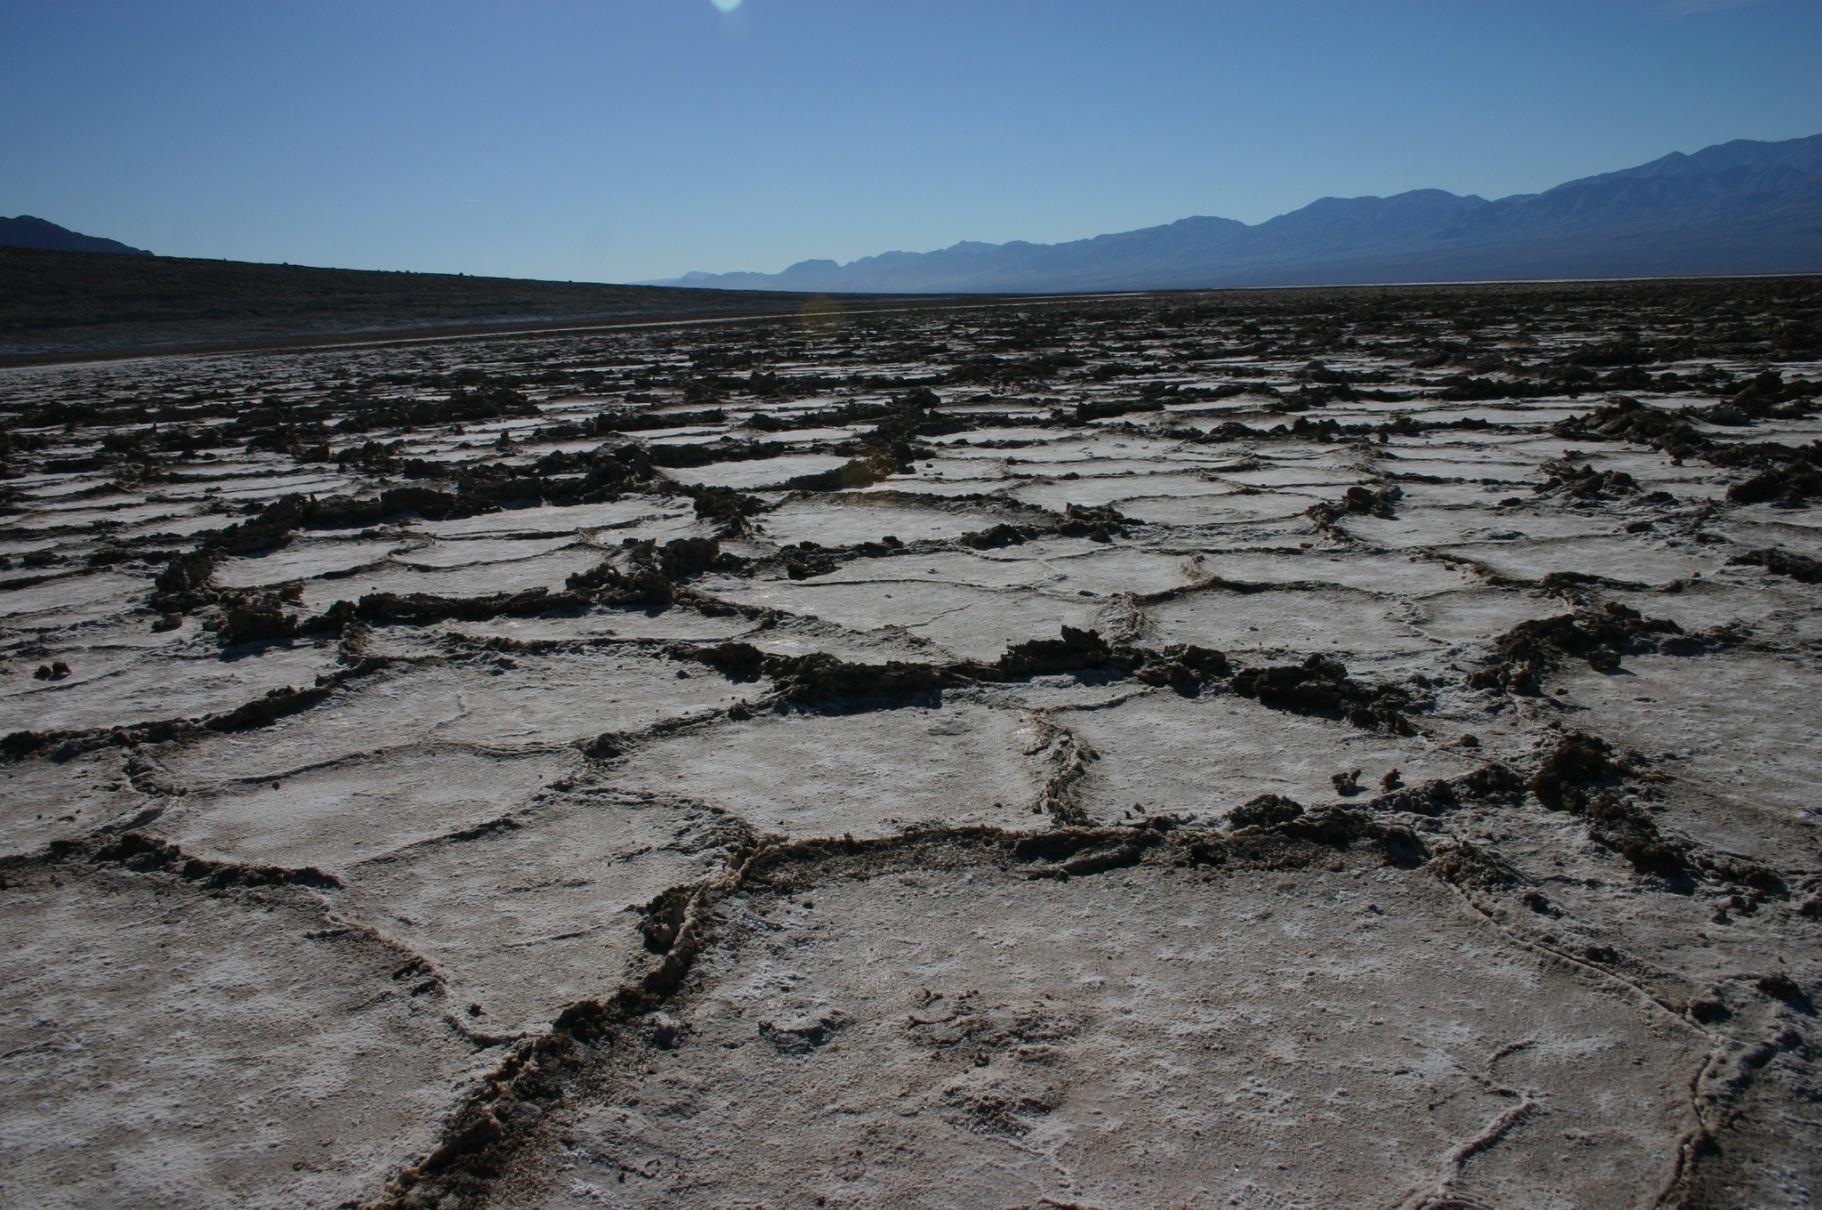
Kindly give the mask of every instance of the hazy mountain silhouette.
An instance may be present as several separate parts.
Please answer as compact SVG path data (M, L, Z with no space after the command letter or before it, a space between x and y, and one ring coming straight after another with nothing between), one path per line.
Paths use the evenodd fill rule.
M94 252L150 256L150 252L132 247L115 240L81 234L34 216L22 215L11 218L0 217L0 245L67 251Z
M657 284L723 288L842 292L1034 292L1417 281L1822 271L1822 135L1774 143L1741 140L1555 186L1549 191L1490 200L1426 188L1389 197L1326 198L1254 226L1210 216L1060 244L965 242L929 253L890 252L846 263L807 259L777 274L696 272Z

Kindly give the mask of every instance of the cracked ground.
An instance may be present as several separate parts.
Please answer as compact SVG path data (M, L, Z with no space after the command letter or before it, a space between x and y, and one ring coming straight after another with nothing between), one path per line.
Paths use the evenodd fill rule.
M1811 279L1133 296L422 343L0 370L0 978L0 1203L22 1206L1812 1206L1822 1175L1822 878L1817 695L1822 666L1822 288Z

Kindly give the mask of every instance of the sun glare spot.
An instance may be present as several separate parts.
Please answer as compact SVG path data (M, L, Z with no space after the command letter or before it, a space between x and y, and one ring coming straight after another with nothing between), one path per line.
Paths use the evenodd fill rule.
M721 13L732 13L741 6L743 0L711 0L711 2Z

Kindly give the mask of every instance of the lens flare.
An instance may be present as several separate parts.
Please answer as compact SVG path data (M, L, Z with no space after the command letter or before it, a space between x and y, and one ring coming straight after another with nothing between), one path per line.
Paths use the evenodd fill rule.
M741 6L744 0L711 0L711 3L722 13L732 13Z

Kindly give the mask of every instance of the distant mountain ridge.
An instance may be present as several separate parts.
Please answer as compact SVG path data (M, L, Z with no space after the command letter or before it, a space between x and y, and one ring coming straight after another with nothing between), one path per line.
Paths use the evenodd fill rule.
M0 245L64 251L92 252L149 256L153 254L115 240L78 233L43 219L28 215L21 215L10 218L0 217Z
M1388 197L1325 198L1253 226L1225 218L1191 217L1170 224L1056 244L965 242L928 253L888 252L847 263L808 259L777 273L695 273L650 284L818 292L1046 292L1538 278L1822 272L1822 135L1780 142L1740 140L1558 185L1544 192L1495 199L1425 188Z

